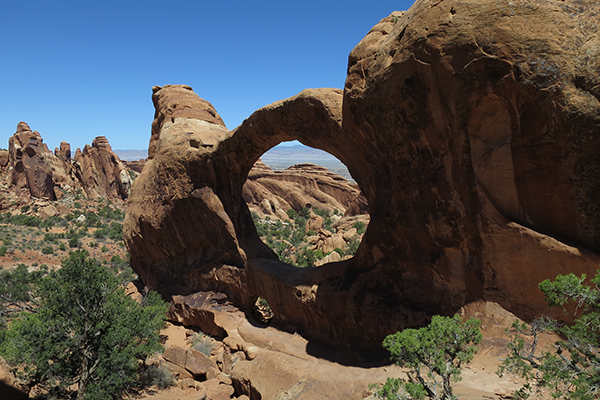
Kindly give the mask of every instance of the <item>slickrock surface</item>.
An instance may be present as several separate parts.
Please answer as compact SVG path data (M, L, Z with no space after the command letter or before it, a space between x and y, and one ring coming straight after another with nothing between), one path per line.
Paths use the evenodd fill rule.
M210 357L219 369L206 375L209 380L221 375L221 384L234 385L236 396L248 395L251 399L298 400L329 399L362 399L367 396L369 384L382 384L389 376L404 377L405 370L394 365L351 366L357 355L346 352L337 352L319 346L294 333L288 333L269 327L252 324L238 309L231 305L224 293L201 292L186 296L175 296L169 312L169 317L176 325L170 325L165 332L169 337L163 359L174 359L173 354L179 354L176 368L172 363L166 364L184 380L179 370L187 364L184 337L185 326L211 333L217 340ZM453 384L454 390L462 399L471 400L507 398L524 383L511 375L501 378L495 374L501 358L506 357L509 338L504 331L518 318L495 303L478 301L467 305L458 312L464 320L473 317L480 319L483 339L473 360L462 372L462 381ZM201 386L197 382L189 386L188 393L206 394L209 399L211 387ZM541 347L552 344L558 337L544 333L539 337Z

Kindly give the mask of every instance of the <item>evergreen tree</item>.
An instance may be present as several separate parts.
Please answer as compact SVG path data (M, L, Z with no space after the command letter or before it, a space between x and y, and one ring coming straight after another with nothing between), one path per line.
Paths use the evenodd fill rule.
M166 304L157 293L151 292L145 297L141 305L126 295L124 289L110 270L89 257L86 251L80 250L71 253L62 263L62 268L41 279L36 295L38 306L34 312L24 312L11 322L1 349L4 356L12 365L23 366L22 377L32 385L38 384L48 390L49 396L61 398L76 387L76 399L116 399L134 385L141 360L161 349L159 331L165 320Z
M600 270L591 281L591 285L586 285L586 274L579 277L573 274L564 276L560 275L553 281L545 280L538 285L551 306L564 306L570 303L570 307L565 307L565 312L571 314L575 322L569 326L562 326L550 318L538 318L529 326L524 323L515 322L510 330L512 337L509 347L509 354L499 369L499 376L507 372L516 374L527 379L528 383L516 392L516 398L524 399L544 388L549 389L554 398L585 400L599 399L600 393L600 288ZM545 331L559 333L564 339L555 342L553 348L542 350L538 349L538 335Z
M436 400L449 400L454 399L451 382L460 380L461 365L471 362L476 351L476 345L481 342L480 321L472 318L463 323L459 316L449 317L435 315L428 326L418 329L406 329L386 337L382 346L391 352L391 361L401 366L411 368L407 373L408 380L404 381L394 378L389 378L383 388L376 393L379 398L393 400L423 399L427 397ZM422 374L425 369L427 374Z

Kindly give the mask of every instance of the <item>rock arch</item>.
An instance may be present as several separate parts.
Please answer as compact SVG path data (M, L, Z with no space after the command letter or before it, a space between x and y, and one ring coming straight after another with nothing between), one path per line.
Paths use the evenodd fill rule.
M567 2L553 4L539 0L506 6L494 0L480 0L475 8L466 0L420 0L407 12L395 13L381 21L351 53L345 90L311 89L258 110L236 129L228 132L214 108L185 86L156 87L153 97L156 112L150 148L151 159L133 186L124 232L133 268L145 282L168 295L209 289L223 291L240 307L247 310L256 296L266 297L281 324L322 342L362 348L378 348L383 336L404 327L420 325L433 314L451 314L471 300L484 299L495 301L525 319L547 309L536 283L564 272L594 272L600 263L600 209L598 205L600 132L597 123L600 112L600 54L596 23L600 5L590 0L582 8ZM371 223L355 258L313 270L294 270L281 263L258 238L240 191L250 168L263 152L283 141L295 139L330 153L346 164L370 204ZM537 26L524 21L525 16L542 22Z

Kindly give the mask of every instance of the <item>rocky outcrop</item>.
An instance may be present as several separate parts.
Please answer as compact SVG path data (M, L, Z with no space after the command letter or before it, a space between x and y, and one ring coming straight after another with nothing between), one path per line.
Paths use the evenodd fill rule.
M7 165L10 176L9 180L19 198L26 202L31 197L54 200L60 195L59 190L62 185L67 185L71 179L63 167L63 163L50 152L38 131L34 131L24 122L20 122L17 127L17 131L9 140L8 160Z
M133 171L139 173L137 174L141 173L146 163L146 159L139 159L141 160L131 161L121 160L124 165L129 169Z
M54 152L55 156L64 161L70 161L71 159L71 149L70 144L64 141L62 141L60 145L60 148L55 148Z
M214 375L225 374L230 380L222 383L233 384L237 394L243 393L254 399L325 399L329 398L342 399L363 399L365 390L373 382L385 381L390 368L349 368L327 359L343 355L347 363L358 358L357 354L335 352L310 345L305 339L296 334L286 333L270 327L258 326L250 322L243 313L228 302L227 296L222 293L200 292L187 296L175 296L168 312L169 319L178 325L183 324L211 332L223 342L211 353L219 368L217 374L207 372L205 377L209 379ZM163 356L190 372L192 371L186 364L189 353L182 349L167 349Z
M61 142L60 148L56 148L54 154L48 150L39 132L31 130L25 122L20 122L17 127L17 131L9 140L9 152L0 153L0 165L3 170L10 175L9 182L12 188L16 193L19 203L27 203L33 198L53 200L61 197L64 192L73 192L79 189L83 189L88 197L93 198L101 197L124 200L128 197L128 193L132 182L137 173L130 172L114 153L105 137L97 137L93 142L92 146L85 145L83 153L79 148L72 160L70 145L65 142Z
M505 3L495 1L437 0L419 0L408 12L397 12L381 21L350 54L345 92L333 89L312 89L260 109L232 132L226 129L210 105L196 99L189 87L171 86L154 90L153 157L134 185L124 231L132 266L145 282L167 294L186 294L206 289L224 291L237 306L247 311L259 296L267 300L275 313L273 324L303 333L306 337L326 343L377 349L384 336L399 329L425 323L432 314L451 314L475 299L493 300L524 319L548 310L536 283L566 272L594 272L599 264L600 212L597 193L600 182L600 134L597 121L600 110L600 44L596 23L600 5L593 1ZM282 263L257 237L241 190L253 164L266 151L281 142L295 139L332 154L346 165L368 201L372 221L354 258L301 271Z
M371 225L380 227L392 237L386 241L394 246L380 246L387 258L400 260L404 276L430 275L448 289L436 285L422 290L433 293L445 292L447 306L478 298L496 301L522 317L529 318L542 311L543 299L536 286L539 281L563 272L587 273L597 268L600 237L597 191L600 175L600 164L596 155L600 142L596 120L600 110L598 95L600 56L597 28L599 5L593 1L552 3L541 1L509 4L480 0L474 8L467 1L447 0L441 2L419 1L406 13L396 13L380 22L350 54L344 101L344 132L356 142L371 143L378 151L370 151L355 145L356 155L368 168L357 171L355 176L371 207ZM368 231L366 241L374 240Z
M77 148L74 160L79 169L79 178L88 197L94 199L102 197L111 199L118 198L123 200L127 198L134 176L130 175L126 167L112 150L108 140L103 136L99 136L94 139L91 146L85 145L82 152Z
M260 160L255 163L250 171L243 187L243 197L251 210L256 212L261 216L278 216L278 210L285 211L292 208L298 211L304 207L322 209L331 212L337 210L343 213L356 203L362 207L353 207L351 211L358 210L364 214L368 214L368 205L358 186L349 182L344 178L323 167L312 164L298 164L281 171L274 171ZM285 212L283 219L287 218Z

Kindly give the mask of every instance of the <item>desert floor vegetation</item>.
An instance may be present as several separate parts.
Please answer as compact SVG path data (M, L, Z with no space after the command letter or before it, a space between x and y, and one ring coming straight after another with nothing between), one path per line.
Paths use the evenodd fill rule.
M339 221L343 218L339 210L329 211L316 208L310 209L305 207L297 211L290 208L287 212L289 219L283 221L278 218L272 218L268 216L261 219L257 213L251 213L258 234L264 242L276 253L280 260L299 268L314 267L320 265L319 261L335 252L339 254L336 260L346 259L355 255L366 229L366 224L362 221L357 221L350 227L355 229L354 234L350 236L346 235L343 244L326 252L315 244L318 239L318 235L330 236L336 233L340 234L344 232L342 228L337 230L335 221ZM319 231L308 229L307 224L312 216L320 216L323 220Z

